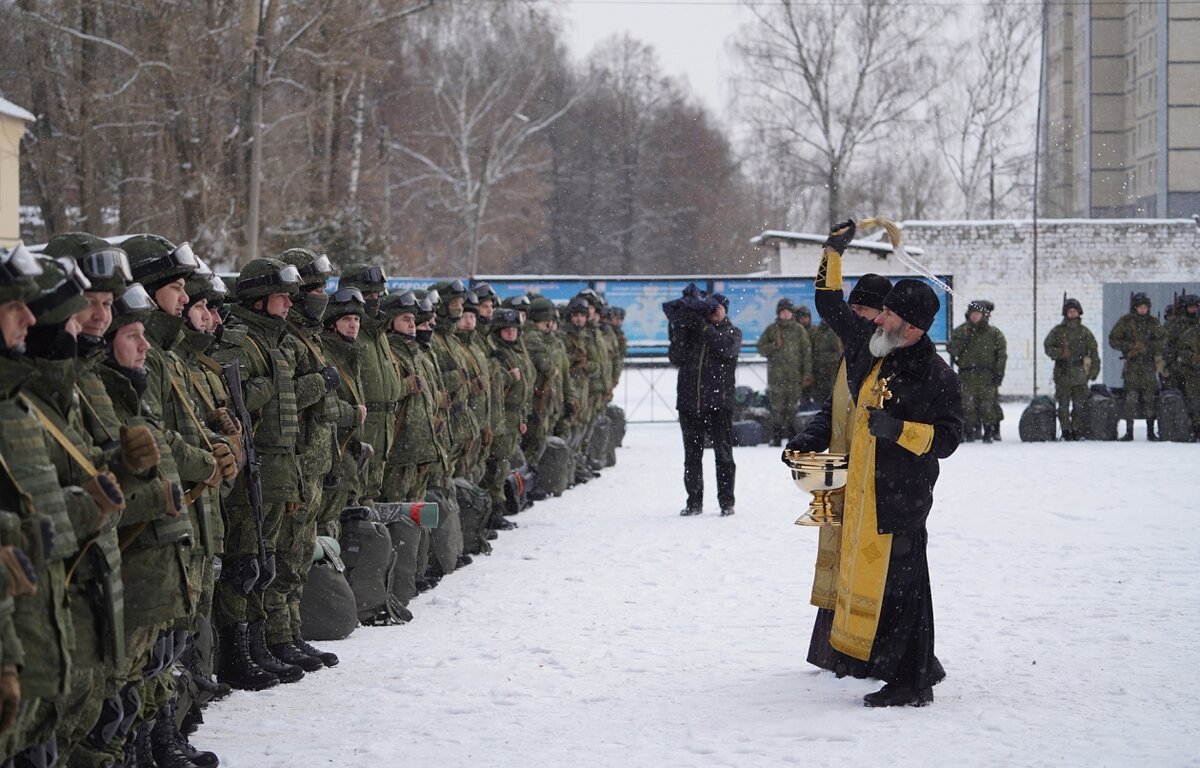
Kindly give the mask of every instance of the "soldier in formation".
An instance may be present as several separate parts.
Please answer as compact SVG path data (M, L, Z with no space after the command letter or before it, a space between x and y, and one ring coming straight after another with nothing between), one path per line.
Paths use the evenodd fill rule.
M1167 327L1165 346L1165 363L1169 370L1169 380L1183 395L1189 417L1191 421L1194 441L1200 441L1200 296L1185 293L1177 302L1177 310Z
M1120 440L1133 441L1133 422L1140 410L1146 420L1148 440L1156 442L1159 438L1155 431L1156 403L1160 376L1164 371L1164 335L1159 319L1150 313L1151 301L1146 293L1136 293L1131 296L1130 311L1120 318L1109 334L1108 341L1110 346L1120 352L1124 363L1122 374L1125 397L1126 431Z
M805 305L799 305L795 311L796 320L808 334L812 354L811 377L807 378L802 377L802 383L806 390L808 400L820 404L831 396L834 382L840 362L842 353L841 343L836 334L825 322L813 326L810 308Z
M966 313L966 322L954 329L947 345L952 362L957 368L962 390L964 422L964 440L968 443L980 438L985 444L1000 439L1000 424L1003 414L999 401L999 388L1003 380L1007 363L1007 349L1004 334L989 323L995 305L986 299L969 302Z
M812 348L808 333L802 325L794 321L794 306L790 299L784 298L777 301L775 322L764 331L757 343L757 352L767 359L768 375L768 396L770 404L770 445L777 446L791 434L792 419L800 402L804 400L804 382L812 382Z
M1079 301L1072 298L1065 298L1062 311L1063 320L1051 330L1044 341L1044 351L1054 362L1053 376L1058 415L1063 441L1082 439L1083 424L1075 422L1090 395L1088 383L1100 375L1100 359L1096 339L1092 333L1082 322L1083 309Z
M411 540L419 555L404 576L424 589L484 551L506 521L505 485L516 463L538 463L551 436L561 437L573 448L571 481L586 482L599 469L585 455L621 370L620 313L592 291L577 296L562 310L571 321L558 328L560 308L540 296L498 297L488 285L448 281L431 290L388 295L383 270L361 262L345 267L332 294L325 287L336 275L331 259L300 247L251 262L227 285L186 245L150 233L106 241L85 232L52 238L37 254L22 246L0 251L0 420L0 764L216 768L218 755L193 748L187 735L203 722L201 708L237 689L256 690L293 682L339 661L302 639L300 608L318 535L338 535L343 512L358 514L383 502L445 500L438 527ZM387 623L412 618L403 605L389 605L375 619ZM459 500L473 491L492 502L481 514Z

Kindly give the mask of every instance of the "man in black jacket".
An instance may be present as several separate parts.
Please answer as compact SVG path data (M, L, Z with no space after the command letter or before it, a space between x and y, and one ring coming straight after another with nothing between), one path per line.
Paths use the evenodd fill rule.
M711 440L714 449L721 517L734 514L734 483L736 470L732 450L732 411L734 404L735 370L742 341L742 332L727 319L728 299L720 294L705 296L692 284L685 290L682 298L662 305L670 323L669 360L679 369L677 380L677 407L685 451L684 474L687 502L680 514L686 517L702 513L703 497L702 457L706 437Z

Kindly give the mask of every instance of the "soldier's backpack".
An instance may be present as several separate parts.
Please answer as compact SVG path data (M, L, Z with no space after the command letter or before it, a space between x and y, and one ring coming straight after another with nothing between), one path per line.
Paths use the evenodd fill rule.
M1057 429L1056 412L1056 405L1053 399L1048 396L1042 395L1034 398L1022 413L1019 422L1018 430L1020 439L1024 442L1036 442L1055 441Z
M392 592L392 579L395 566L396 553L388 531L373 509L362 506L346 507L342 512L340 543L346 578L353 592L359 621L364 624L387 624L400 620L405 614Z
M302 638L311 642L339 640L349 636L358 624L355 595L344 575L345 567L338 553L337 541L326 537L318 537L313 562L301 600L300 609Z
M489 493L465 478L455 478L453 482L460 513L460 519L463 535L463 550L468 554L479 554L492 551L486 539L486 533L491 516L491 498Z
M458 558L463 550L463 539L457 495L454 491L438 487L429 487L426 494L426 501L436 502L439 507L439 519L437 527L429 530L431 538L430 545L431 561L436 560L436 564L443 574L450 574L456 569Z
M420 570L421 527L432 528L437 526L439 509L437 503L419 502L381 502L376 504L376 512L381 523L387 528L395 554L392 571L390 590L400 604L406 607L417 593L416 578Z
M546 441L536 467L536 487L538 492L546 496L560 496L566 489L571 478L572 458L571 448L563 438L551 435Z
M757 421L750 420L734 421L732 427L732 444L735 446L754 446L763 443L764 431L762 424Z
M587 458L596 466L604 466L607 458L612 425L610 419L606 415L601 415L595 421L588 437Z
M619 447L623 446L623 441L626 431L627 422L625 413L621 407L609 403L606 409L606 413L612 424L611 428L610 445L611 448Z
M1089 398L1085 403L1082 413L1073 419L1073 424L1078 423L1083 426L1077 428L1084 439L1095 441L1112 441L1117 439L1119 412L1116 400L1105 386L1101 384L1091 385Z
M1192 438L1192 428L1191 423L1182 394L1179 390L1164 388L1158 392L1157 401L1158 429L1160 438L1165 441L1180 442L1190 442Z
M505 515L515 515L529 506L529 492L533 489L536 478L533 470L527 464L513 469L505 479L504 485L505 503Z

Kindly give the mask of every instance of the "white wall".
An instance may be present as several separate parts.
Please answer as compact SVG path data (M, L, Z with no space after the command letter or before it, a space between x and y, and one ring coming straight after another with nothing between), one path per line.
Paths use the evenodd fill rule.
M1104 283L1153 282L1191 282L1200 293L1200 228L1193 220L1065 220L1039 220L1038 231L1037 327L1035 336L1033 313L1033 230L1031 221L904 222L904 243L924 249L920 261L934 273L952 275L955 292L953 318L955 326L963 320L966 304L973 299L991 299L996 305L992 323L1007 335L1009 363L1001 394L1027 396L1034 391L1034 361L1036 356L1038 393L1052 394L1052 368L1040 345L1054 324L1060 322L1063 292L1079 300L1084 308L1084 321L1095 334L1103 356L1116 353L1108 348L1102 329L1102 296ZM778 260L769 259L770 272L811 277L819 262L819 246L790 247L782 243ZM843 272L849 276L870 272L895 275L909 273L892 255L884 258L862 251L849 251L843 261Z

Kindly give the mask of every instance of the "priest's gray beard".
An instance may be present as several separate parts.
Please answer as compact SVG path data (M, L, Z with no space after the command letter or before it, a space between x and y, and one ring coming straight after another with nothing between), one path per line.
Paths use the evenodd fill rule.
M869 342L869 349L872 355L877 358L883 358L897 348L903 345L905 324L901 324L894 332L888 332L882 327L877 327Z

